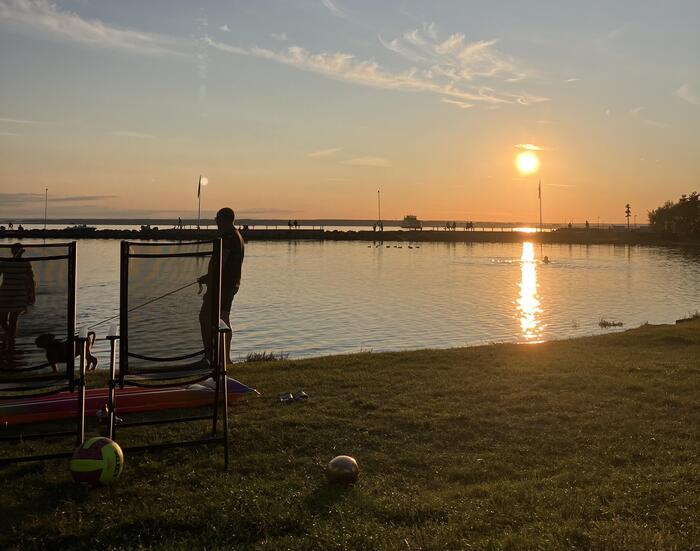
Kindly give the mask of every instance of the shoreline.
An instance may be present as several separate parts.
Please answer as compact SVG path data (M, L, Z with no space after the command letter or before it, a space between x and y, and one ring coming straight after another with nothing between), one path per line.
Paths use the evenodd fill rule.
M593 229L562 229L546 232L497 231L389 230L378 232L367 230L279 229L242 229L241 233L246 241L332 241L399 242L413 243L430 242L457 243L518 243L526 241L547 244L562 244L595 245L599 244L669 246L700 246L700 240L682 240L677 237L648 232ZM100 239L177 241L213 238L217 236L217 230L201 229L162 229L152 228L143 230L95 229L54 229L0 230L0 238L20 240L24 238L41 239Z
M224 474L221 448L152 452L145 456L126 453L124 475L108 490L89 490L71 483L66 462L55 461L39 468L9 467L0 503L8 529L0 533L0 547L96 547L101 546L177 548L394 549L403 539L427 548L559 549L572 547L610 549L689 549L700 536L697 484L699 443L696 434L700 413L696 405L700 391L700 320L674 325L648 325L618 333L524 346L508 344L396 353L373 353L244 364L230 369L229 375L259 389L263 396L231 407L230 437L235 444L231 469ZM211 428L203 424L186 428L137 427L118 436L123 446L188 436ZM356 457L362 471L354 486L327 485L323 466L340 453ZM279 404L278 395L301 388L310 396L304 403ZM54 442L25 441L37 454L63 449ZM128 504L118 526L106 501ZM88 431L96 432L96 421L88 418ZM4 445L2 455L19 451ZM90 373L93 385L104 380Z

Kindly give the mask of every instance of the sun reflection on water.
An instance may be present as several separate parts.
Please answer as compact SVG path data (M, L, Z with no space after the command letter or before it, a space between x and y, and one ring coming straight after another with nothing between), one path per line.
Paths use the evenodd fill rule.
M523 242L521 258L521 278L519 283L520 293L517 302L517 312L521 328L521 332L525 342L532 343L541 342L542 332L542 325L538 315L541 313L541 304L537 292L537 278L535 254L533 243L529 242Z

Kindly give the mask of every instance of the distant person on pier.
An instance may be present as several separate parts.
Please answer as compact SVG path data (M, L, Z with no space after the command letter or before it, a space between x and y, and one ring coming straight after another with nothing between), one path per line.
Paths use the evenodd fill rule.
M11 221L9 221L8 224L8 229L11 230L14 228L13 222Z
M298 229L299 228L299 224L297 220L294 220L293 224L295 229Z
M587 219L585 222L585 226L586 230L588 230L590 226L589 222Z
M181 217L178 217L178 229L183 229L183 223Z
M219 317L231 328L230 315L233 300L240 287L241 276L245 250L244 241L239 231L234 227L235 213L231 208L223 208L218 211L215 219L222 242L221 302L221 309ZM209 283L213 276L211 272L214 266L210 263L208 273L197 279L200 285L207 284L207 290L204 295L202 307L200 311L200 326L205 350L211 341L211 332L219 328L211 328L211 298L209 294ZM230 341L226 349L226 364L230 363Z

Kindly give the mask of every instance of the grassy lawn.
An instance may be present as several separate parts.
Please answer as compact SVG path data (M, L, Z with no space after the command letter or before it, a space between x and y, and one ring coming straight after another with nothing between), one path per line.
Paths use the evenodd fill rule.
M224 473L221 447L172 450L128 457L124 474L114 487L91 490L72 484L65 460L15 466L0 471L0 548L106 548L110 547L324 549L700 549L700 320L673 326L646 326L623 333L536 345L496 345L462 349L357 355L249 364L234 368L232 375L260 390L264 396L231 407L233 460L230 472ZM356 457L362 470L359 482L350 488L326 485L323 466L338 453ZM184 428L152 429L132 437L123 432L124 444L181 434L203 434L204 424ZM302 387L310 396L308 403L277 404L277 394Z

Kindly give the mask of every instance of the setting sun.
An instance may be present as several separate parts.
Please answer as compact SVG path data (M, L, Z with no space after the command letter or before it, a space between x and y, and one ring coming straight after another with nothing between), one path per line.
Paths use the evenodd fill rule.
M515 162L517 168L521 175L526 175L531 174L537 171L539 167L539 160L537 156L533 152L529 151L525 151L517 155Z

